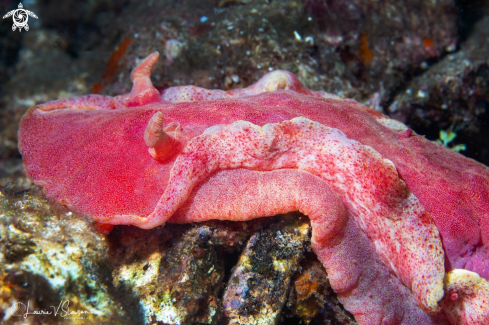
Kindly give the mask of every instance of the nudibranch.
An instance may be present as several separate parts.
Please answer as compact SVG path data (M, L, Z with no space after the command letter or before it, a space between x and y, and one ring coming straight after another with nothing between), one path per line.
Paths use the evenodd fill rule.
M239 221L296 211L306 214L311 220L313 249L329 274L332 287L345 307L363 324L489 324L489 168L416 134L403 124L351 100L305 88L294 75L286 71L272 71L248 88L226 91L187 86L172 87L160 92L151 84L150 73L159 56L156 51L142 61L131 74L133 88L129 94L114 97L91 95L53 101L31 108L22 119L19 132L19 149L22 154L27 175L44 189L47 196L103 224L136 226L147 229L169 222L186 223L214 219Z

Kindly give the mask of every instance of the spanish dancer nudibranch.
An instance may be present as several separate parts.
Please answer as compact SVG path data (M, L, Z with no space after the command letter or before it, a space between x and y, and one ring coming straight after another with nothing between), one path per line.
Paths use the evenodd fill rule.
M132 73L133 88L129 94L114 97L91 95L53 101L31 108L22 119L19 132L19 146L28 176L44 189L47 196L100 223L115 225L134 225L147 230L167 222L186 223L215 219L241 221L295 211L305 213L311 220L313 249L328 272L331 284L341 302L361 324L489 324L489 168L416 134L403 124L351 100L305 88L294 75L286 71L273 71L248 88L226 91L187 86L172 87L160 93L151 83L150 73L159 56L156 51L139 64Z

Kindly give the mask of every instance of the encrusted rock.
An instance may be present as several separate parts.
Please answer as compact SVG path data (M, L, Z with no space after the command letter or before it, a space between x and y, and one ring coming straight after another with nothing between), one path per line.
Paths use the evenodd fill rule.
M309 234L310 227L307 218L296 219L289 214L280 221L273 224L263 230L252 235L233 272L227 286L223 301L224 310L226 318L226 324L277 324L281 318L281 311L286 301L290 281L297 268L310 239Z
M123 307L111 296L110 271L105 258L107 247L104 237L93 230L92 223L80 218L63 208L50 205L48 201L35 193L7 193L3 190L0 195L0 324L85 324L89 323L108 324L132 324L132 320L125 319Z
M295 317L307 324L331 324L344 325L349 324L353 325L357 324L353 316L342 307L330 285L326 271L321 263L313 256L308 255L301 263L301 270L296 273L293 278L288 300L286 304L287 310L286 314L290 317Z
M223 286L224 270L224 252L239 248L245 241L247 234L240 226L245 224L218 223L209 222L190 226L168 225L164 228L160 227L149 231L131 227L117 227L110 236L112 244L112 260L115 264L114 275L114 284L121 289L125 287L129 294L137 297L146 324L220 324L222 310L219 295Z
M488 129L483 127L489 101L489 62L487 56L489 49L489 15L476 24L472 34L457 53L448 55L424 73L410 82L394 99L389 108L389 115L411 125L421 133L426 134L433 139L438 138L438 130L450 129L460 136L456 139L460 143L469 143L466 154L475 158L487 164L489 160L489 149L484 147L483 143L489 136Z
M321 63L323 71L328 71L330 82L326 81L327 91L364 101L364 95L370 96L377 94L379 98L376 104L371 98L370 105L379 110L403 80L405 75L417 67L425 60L437 57L445 52L455 51L457 39L457 13L454 1L450 0L432 1L421 1L411 0L407 1L335 0L306 0L305 5L313 27L317 30L317 45L320 49L316 56L322 57L312 67ZM323 58L330 47L337 53L340 59L335 65L342 64L342 73L338 74L338 67L333 73L342 79L342 86L332 80L331 69L324 67ZM355 88L356 93L351 92L350 87ZM305 84L313 88L313 84ZM334 84L338 89L331 88Z

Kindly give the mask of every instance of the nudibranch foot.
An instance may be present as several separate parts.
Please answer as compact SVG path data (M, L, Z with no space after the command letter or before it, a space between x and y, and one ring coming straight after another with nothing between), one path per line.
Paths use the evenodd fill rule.
M182 147L179 141L182 129L179 123L173 122L164 127L163 128L164 118L162 112L157 112L152 117L149 122L144 134L144 139L146 144L149 148L148 151L154 159L160 162L165 162L174 157Z
M153 219L146 217L135 215L127 214L129 215L117 215L109 217L103 217L99 216L92 219L96 221L98 225L110 226L121 225L132 225L138 227L142 229L150 229L154 228L158 226L163 226L165 223L159 220Z
M476 273L462 269L455 269L445 274L445 289L446 293L442 302L443 308L451 324L478 325L485 325L489 324L489 314L488 310L489 302L489 282Z

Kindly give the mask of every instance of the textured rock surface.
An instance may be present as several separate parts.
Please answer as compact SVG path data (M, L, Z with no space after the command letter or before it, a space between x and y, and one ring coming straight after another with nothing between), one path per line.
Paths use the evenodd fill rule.
M106 259L107 248L104 237L93 230L93 225L61 207L51 206L44 198L29 194L9 194L5 197L2 190L0 197L0 320L1 324L33 324L37 323L48 324L85 324L95 322L102 324L132 324L125 317L121 304L108 292L112 290L110 268ZM51 315L23 315L27 312L42 311L48 311ZM58 314L54 315L54 308L58 308ZM71 316L67 312L79 312ZM14 313L13 304L18 307Z
M290 294L286 305L288 310L287 315L294 316L306 323L313 324L336 324L341 325L352 324L357 324L352 315L344 310L343 306L338 302L337 297L330 285L327 274L320 262L316 261L313 256L309 256L301 262L301 269L294 276Z
M309 294L318 297L312 310L310 298L289 299L289 310L285 315L282 308L294 285L290 281L293 274L298 279L302 273L299 263L305 250L310 251L309 225L306 217L296 214L287 217L279 216L245 223L207 222L190 225L169 225L151 230L143 230L133 227L119 226L109 235L110 249L110 260L113 266L114 284L127 297L133 297L140 307L128 315L134 319L144 319L145 324L156 324L160 322L171 324L231 324L240 319L239 324L257 324L257 317L268 323L296 324L301 318L319 324L327 320L336 324L356 324L352 316L344 310L325 280L327 276L323 268L307 274L307 280L311 285ZM235 275L244 270L248 272L248 280L240 282ZM310 255L307 262L320 265L315 256ZM239 306L232 302L240 291L241 302ZM268 308L273 308L269 315L258 313ZM302 304L297 310L292 307L295 302ZM294 260L283 259L294 255ZM329 295L322 294L328 287Z
M204 224L197 224L191 227L174 226L169 229L159 227L153 231L145 231L132 227L119 227L110 235L111 247L111 260L114 266L114 285L121 289L125 287L135 296L141 307L140 313L147 325L160 322L167 324L222 324L222 309L221 296L224 284L224 255L235 250L240 250L246 239L248 233L239 226L213 222Z
M489 104L489 63L488 59L489 45L489 16L477 23L471 35L458 52L446 56L439 62L430 68L429 71L414 79L395 97L389 108L389 113L398 119L421 130L425 130L424 134L431 132L429 136L433 139L438 136L438 130L450 129L458 134L457 141L462 144L470 141L467 147L471 155L484 162L489 161L489 153L488 148L481 147L477 144L489 137L488 129L484 126L487 121L487 108Z
M213 7L218 1L189 0L190 11L179 3L163 2L147 4L131 3L112 28L105 31L109 40L116 39L115 35L122 32L122 40L133 40L116 71L109 80L103 80L105 94L118 94L130 88L126 78L120 78L129 72L140 57L156 49L168 57L167 42L179 42L181 49L170 65L162 64L155 67L156 86L169 86L194 84L208 88L225 89L248 86L270 70L283 69L297 74L307 87L326 91L365 102L376 93L380 96L380 101L385 102L402 81L404 74L418 67L424 61L455 50L457 41L457 15L455 3L450 0L431 2L412 0L404 2L392 1L353 0L343 1L307 0L229 2L218 8Z
M261 232L252 235L228 282L227 289L223 299L223 306L226 324L276 324L280 321L282 309L286 301L290 283L292 276L299 267L299 262L303 257L310 228L306 218L299 220L290 217L285 217L279 224L273 225Z

